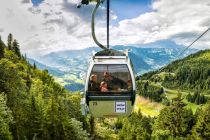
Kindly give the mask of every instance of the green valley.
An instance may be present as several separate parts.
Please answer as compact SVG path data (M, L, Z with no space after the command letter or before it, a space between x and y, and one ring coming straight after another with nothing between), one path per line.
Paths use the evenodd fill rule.
M186 107L192 109L195 114L197 108L209 100L210 92L210 50L204 50L206 51L201 51L195 54L193 54L181 60L175 61L159 70L146 73L136 78L138 79L137 84L139 90L138 94L144 97L151 101L148 103L156 101L161 103L165 105L169 105L172 99L176 97L179 92L182 96L183 100L187 105ZM149 115L154 114L159 115L153 107L152 109L154 111L145 114ZM137 107L139 103L140 104L137 99ZM144 110L146 109L142 109L142 111ZM148 112L147 110L144 112Z

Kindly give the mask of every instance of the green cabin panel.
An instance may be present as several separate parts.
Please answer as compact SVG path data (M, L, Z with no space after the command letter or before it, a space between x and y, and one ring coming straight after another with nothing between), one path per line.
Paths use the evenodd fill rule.
M89 104L89 109L91 114L95 117L112 117L125 116L129 116L131 114L133 107L131 103L131 101L90 101Z

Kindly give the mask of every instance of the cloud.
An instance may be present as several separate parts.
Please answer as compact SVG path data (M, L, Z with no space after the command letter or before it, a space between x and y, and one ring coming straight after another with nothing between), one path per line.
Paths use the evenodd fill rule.
M90 22L91 20L91 15L92 11L95 6L96 5L91 3L87 6L83 6L82 8L77 8L77 2L76 4L73 0L73 2L69 0L68 2L68 0L64 0L64 3L62 5L62 9L63 11L71 13L75 15L76 16L80 17L80 19L86 22ZM102 20L106 20L106 9L102 7L101 7L97 10L96 19L98 19L99 21Z
M158 40L167 39L172 40L179 44L187 45L191 42L209 27L210 27L210 2L207 0L198 1L190 0L183 1L179 0L172 1L164 0L159 0L153 2L151 6L151 12L148 12L137 17L137 18L120 21L118 27L112 27L112 38L120 38L119 41L113 41L112 45L113 44L120 44L118 43L127 44L139 44L158 41ZM210 44L206 43L202 43L209 47L210 49ZM206 36L210 37L209 32ZM200 44L199 47L196 48L200 48Z
M30 3L30 0L22 0L21 3Z
M3 28L0 28L0 33L5 31L4 30Z
M1 32L2 38L6 41L7 35L11 32L20 43L22 52L26 52L31 57L37 57L55 51L74 49L81 49L86 47L95 46L95 44L92 39L90 26L91 12L94 4L84 6L80 9L76 8L78 0L45 0L37 6L33 6L33 2L26 0L8 0L1 2L0 8L1 9L0 16L0 27L5 32ZM117 24L110 26L110 41L112 45L117 45L121 44L125 45L140 44L166 39L167 40L172 40L179 44L187 45L191 42L205 30L210 26L210 2L207 0L198 1L190 0L176 0L172 1L166 0L158 0L152 2L150 12L142 14L135 18L122 20ZM100 7L96 17L96 33L98 38L102 43L106 44L106 16L104 7ZM210 48L210 45L208 39L210 37L210 33L209 33L198 42L194 47L201 48ZM112 20L116 20L117 16L113 10L112 13Z
M93 46L94 44L91 38L90 29L90 22L86 22L83 18L87 18L88 14L84 15L80 17L80 14L75 14L76 10L80 13L79 9L73 9L74 5L76 8L76 3L71 2L72 8L68 10L68 9L64 10L64 1L62 0L53 1L49 0L46 0L39 5L38 7L34 7L32 3L22 3L22 0L16 1L9 0L4 2L0 5L1 11L0 16L1 23L0 21L0 26L6 30L3 34L5 42L7 36L10 32L13 33L14 37L18 39L21 45L21 51L28 53L28 55L34 57L55 51L63 50L68 49L81 49L85 47ZM91 16L91 13L88 15Z

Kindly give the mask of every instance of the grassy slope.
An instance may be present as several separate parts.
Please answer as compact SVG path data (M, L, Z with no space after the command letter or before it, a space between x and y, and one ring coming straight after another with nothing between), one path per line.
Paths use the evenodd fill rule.
M168 99L170 99L170 100L176 97L177 93L180 92L182 93L182 95L184 99L184 100L183 101L188 105L185 107L190 108L191 108L194 113L195 113L196 109L201 105L197 105L193 103L188 102L186 99L186 98L184 98L185 96L190 92L186 91L175 90L169 89L165 89L165 93Z
M155 102L152 102L148 99L138 95L136 97L135 107L134 105L134 110L136 113L140 109L143 114L149 116L153 117L158 115L161 112L159 111L165 107L163 104ZM183 97L184 97L189 93L185 91L184 91L168 89L165 89L165 93L168 99L172 100L172 99L176 97L178 92L181 92ZM197 105L193 103L188 102L185 98L183 101L187 104L186 107L187 108L191 108L194 113L195 113L196 109L201 105Z
M64 76L60 77L55 77L55 80L63 86L66 86L64 85L69 84L68 80L71 80L75 82L76 83L84 84L84 80L78 78L76 75L72 74L65 74Z
M135 107L134 105L134 111L137 112L138 112L139 108L141 110L142 114L147 115L153 117L158 115L160 111L164 106L165 105L160 104L162 103L152 102L148 99L138 95L136 97Z

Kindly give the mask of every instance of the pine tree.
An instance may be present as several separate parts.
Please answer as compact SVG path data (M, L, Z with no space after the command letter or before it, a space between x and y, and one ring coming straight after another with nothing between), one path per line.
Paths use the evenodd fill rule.
M51 123L48 118L49 114L45 111L47 110L47 106L44 99L44 88L43 83L42 81L38 79L33 79L35 80L31 81L30 95L29 107L27 113L28 111L27 117L28 115L28 121L29 121L27 126L30 130L28 133L28 139L36 139L34 138L41 139L46 139L46 140L50 139L50 135L48 129L48 124ZM46 90L45 92L47 92Z
M94 137L95 131L95 119L91 114L90 118L89 123L90 121L90 134L93 138Z
M206 140L210 138L210 103L208 103L203 109L199 111L197 115L197 119L196 123L192 129L192 137L197 140Z
M26 81L26 85L28 88L28 90L30 90L32 82L32 81L30 77L29 71L27 71Z
M2 93L0 93L0 139L3 140L12 140L12 133L10 131L10 124L12 123L13 119L10 109L7 107L6 102L6 96Z
M189 93L186 97L186 98L188 102L192 102L192 95Z
M202 94L201 94L199 99L199 103L202 104L206 103L205 102L205 96Z
M196 90L193 95L192 100L192 102L195 102L197 97L198 97L199 92L197 91L199 90Z
M82 123L73 118L71 118L70 123L69 125L69 121L66 126L64 126L67 133L69 133L66 137L65 136L65 140L88 140L88 136L87 132L83 130L82 125ZM68 132L72 132L70 133Z
M28 131L27 135L28 139L39 138L47 139L46 135L46 131L44 127L46 123L45 118L45 109L43 97L42 97L43 95L39 93L30 93L32 94L31 97L30 106L27 112L28 112ZM34 95L34 94L38 94L39 95Z
M22 59L26 61L27 61L27 56L25 52L25 55L22 55Z
M12 50L12 47L13 37L11 33L8 35L8 39L7 42L8 40L7 44L8 42L7 46L8 44L8 49L11 50Z
M36 65L34 61L33 68L36 69Z
M152 122L151 118L147 117L145 117L141 114L140 109L138 113L133 113L130 117L126 118L123 120L123 124L122 128L119 133L120 140L121 139L127 139L131 140L140 139L151 139L151 133L152 131L151 120Z
M200 93L198 93L195 100L195 102L198 106L200 103Z
M1 59L0 62L0 76L1 74L0 81L0 91L2 91L6 93L7 95L7 104L13 113L14 123L11 127L11 131L13 135L14 139L23 139L24 135L24 129L23 125L25 125L25 117L23 117L25 114L24 109L26 101L25 102L26 91L26 87L24 83L23 82L22 78L18 69L18 64L15 64L10 61L11 60L5 59Z
M20 49L19 48L19 44L16 39L15 39L12 46L12 49L19 58L21 57Z
M153 126L153 128L152 137L155 139L163 139L180 138L184 138L190 131L193 124L193 115L192 110L189 110L185 108L185 104L182 101L181 95L178 95L178 97L174 99L173 98L172 105L167 107L162 110L161 111Z
M0 59L4 57L4 45L1 39L1 35L0 37Z

